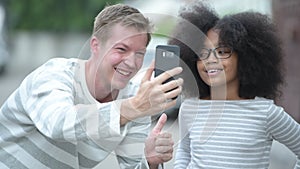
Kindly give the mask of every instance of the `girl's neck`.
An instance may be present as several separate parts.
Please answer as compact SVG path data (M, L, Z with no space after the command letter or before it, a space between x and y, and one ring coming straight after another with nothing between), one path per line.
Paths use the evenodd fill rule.
M245 98L241 98L239 95L238 88L234 88L227 86L212 86L211 89L211 94L209 98L211 100L242 100Z

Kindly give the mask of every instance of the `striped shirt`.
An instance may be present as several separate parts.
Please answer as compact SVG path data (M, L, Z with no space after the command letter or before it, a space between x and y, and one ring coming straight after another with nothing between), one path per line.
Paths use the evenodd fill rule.
M180 135L181 139L176 153L175 166L176 169L238 169L244 168L250 169L267 169L269 165L269 156L273 138L286 146L297 156L297 160L295 168L300 169L300 125L283 110L283 108L275 105L272 100L257 97L251 100L228 101L216 101L193 99L188 99L183 102L180 108L179 117Z
M150 127L150 117L144 117L128 123L124 126L120 127L120 115L119 108L122 99L130 97L137 91L137 86L130 82L125 89L120 91L116 101L105 103L99 103L90 95L85 79L85 72L84 61L76 59L63 59L56 58L49 61L28 75L2 106L0 110L0 169L14 168L23 169L27 168L32 169L42 169L51 168L55 169L84 168L93 168L107 157L111 153L115 153L121 168L148 168L148 164L144 157L144 142Z

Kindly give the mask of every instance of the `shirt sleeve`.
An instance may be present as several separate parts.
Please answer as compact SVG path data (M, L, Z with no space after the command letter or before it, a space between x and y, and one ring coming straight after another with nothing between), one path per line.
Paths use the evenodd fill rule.
M148 164L145 158L144 151L145 144L145 140L148 135L150 128L151 122L151 118L149 117L144 117L135 120L131 122L127 125L127 131L124 131L126 134L124 138L117 148L115 150L116 155L120 166L120 168L128 168L141 169L148 168Z
M189 114L186 113L188 112L184 112L184 104L182 104L181 109L180 107L178 118L179 116L179 121L180 137L180 141L178 147L176 151L175 161L174 168L177 169L187 168L187 167L189 164L191 159L190 152L191 152L190 148L190 144L189 133L188 133L190 126L187 124L192 124L193 121L191 119Z
M295 169L300 169L300 126L289 114L284 111L282 107L274 106L276 105L271 105L270 109L270 113L267 118L267 131L271 137L288 147L292 152L296 155L297 159L295 166Z
M103 140L112 138L116 139L120 136L119 125L119 110L120 100L103 104L99 103L87 104L76 104L75 101L76 92L74 89L74 83L73 72L67 70L51 68L51 66L43 66L30 75L24 82L20 90L22 97L21 102L24 110L40 133L54 140L61 140L71 142L76 142L89 139L96 140ZM111 142L115 140L108 140Z

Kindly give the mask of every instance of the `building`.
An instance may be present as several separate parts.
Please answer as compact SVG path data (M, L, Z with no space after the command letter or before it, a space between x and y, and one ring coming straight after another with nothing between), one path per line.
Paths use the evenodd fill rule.
M277 23L280 36L281 37L284 50L285 58L284 58L286 69L286 75L285 77L286 81L286 85L283 90L283 95L281 99L278 104L282 105L288 113L289 113L300 123L300 77L299 71L300 55L299 56L300 50L300 0L272 0L273 16L273 20Z

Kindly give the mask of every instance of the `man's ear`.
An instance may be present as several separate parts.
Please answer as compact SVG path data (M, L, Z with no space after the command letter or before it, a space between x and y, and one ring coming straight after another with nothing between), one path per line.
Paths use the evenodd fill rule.
M99 51L99 47L100 43L98 39L94 36L92 36L90 42L90 48L92 49L90 49L93 54L97 54Z

